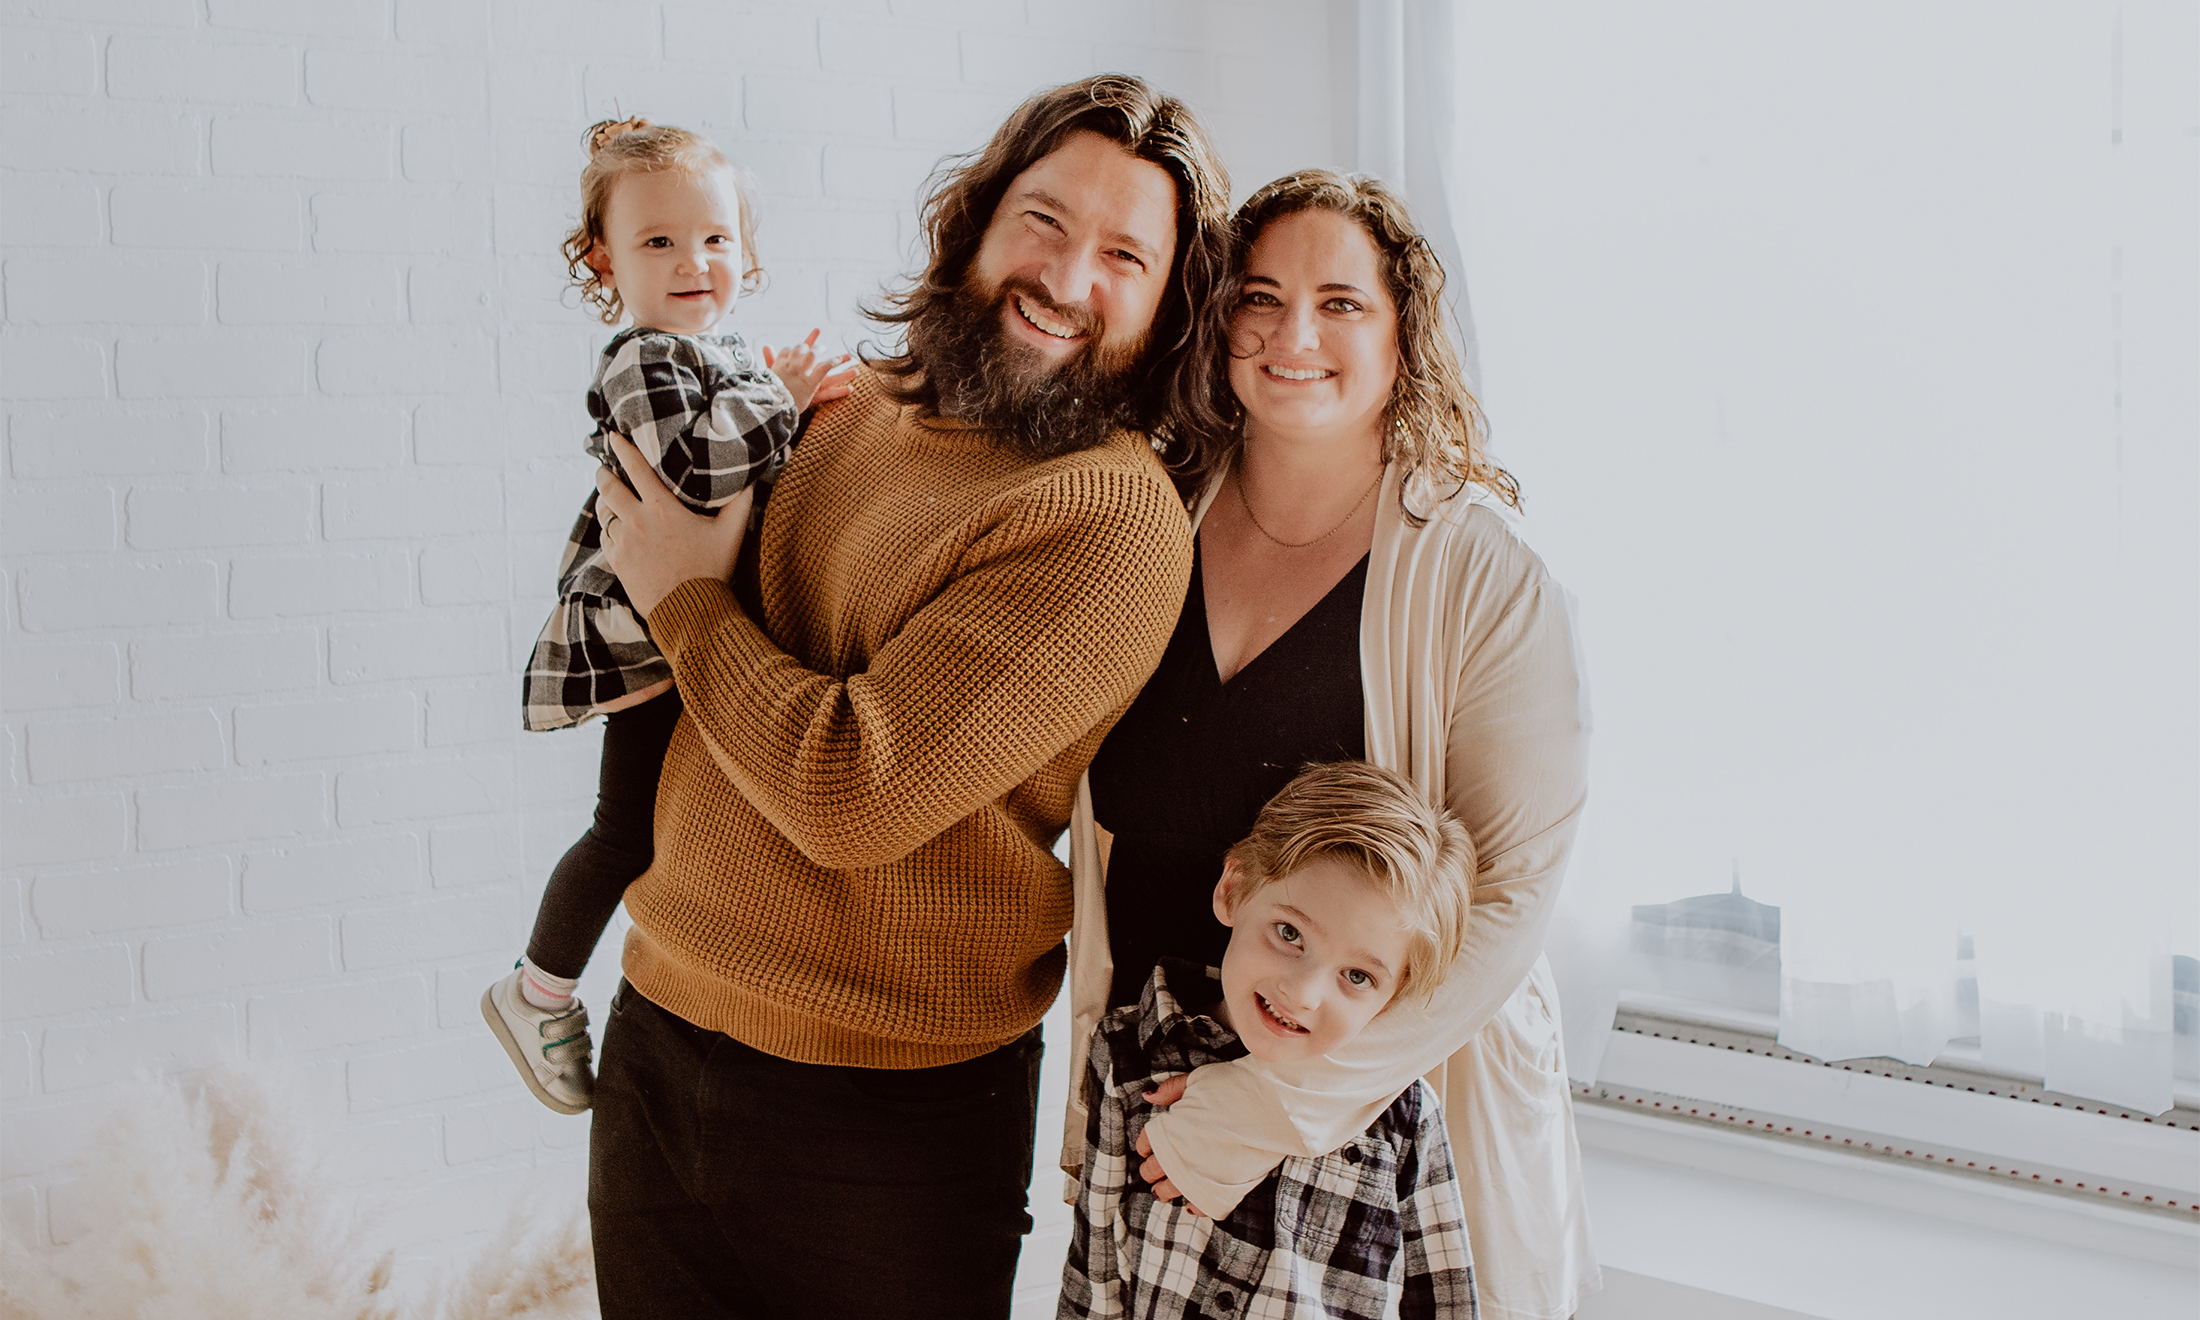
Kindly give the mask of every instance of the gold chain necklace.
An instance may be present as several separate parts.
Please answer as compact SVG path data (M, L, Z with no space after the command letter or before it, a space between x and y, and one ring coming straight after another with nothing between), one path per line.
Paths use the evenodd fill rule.
M1237 492L1239 503L1254 526L1266 539L1281 547L1294 549L1310 547L1328 539L1343 529L1357 514L1379 487L1383 474L1379 469L1375 480L1341 520L1327 531L1310 540L1296 543L1282 540L1266 529L1260 522L1253 510L1245 491L1241 469L1232 473L1232 483Z

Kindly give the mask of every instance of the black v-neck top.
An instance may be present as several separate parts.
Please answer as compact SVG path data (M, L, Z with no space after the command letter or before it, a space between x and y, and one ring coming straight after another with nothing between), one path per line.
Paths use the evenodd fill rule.
M1211 899L1226 851L1249 831L1260 808L1306 764L1364 757L1364 701L1359 662L1359 631L1367 567L1366 556L1288 630L1225 684L1219 679L1207 623L1199 547L1195 539L1195 561L1183 610L1159 667L1098 751L1089 773L1096 820L1113 835L1107 877L1107 912L1114 971L1109 1007L1135 1005L1158 959L1169 955L1203 966L1219 966L1229 932L1214 916Z

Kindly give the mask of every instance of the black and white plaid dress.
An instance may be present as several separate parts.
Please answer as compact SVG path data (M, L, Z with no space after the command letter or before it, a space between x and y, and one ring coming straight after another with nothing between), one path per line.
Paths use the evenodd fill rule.
M1418 1079L1354 1141L1325 1157L1287 1159L1220 1221L1194 1216L1180 1202L1162 1203L1136 1175L1136 1137L1156 1110L1141 1095L1163 1079L1246 1053L1235 1034L1206 1014L1222 996L1212 972L1166 957L1148 979L1139 1005L1110 1012L1095 1028L1085 1080L1088 1124L1071 1244L1058 1303L1058 1320L1116 1317L1163 1320L1196 1315L1218 1320L1378 1320L1390 1313L1408 1320L1474 1320L1477 1300L1463 1205L1438 1101Z
M713 511L753 484L771 482L784 465L799 419L791 395L738 334L684 335L633 326L606 344L586 404L597 428L587 442L588 453L617 470L606 434L614 431L630 439L671 490L692 509ZM525 674L524 727L539 731L575 726L618 699L673 676L604 558L595 492L590 492L559 562L559 602L538 637Z

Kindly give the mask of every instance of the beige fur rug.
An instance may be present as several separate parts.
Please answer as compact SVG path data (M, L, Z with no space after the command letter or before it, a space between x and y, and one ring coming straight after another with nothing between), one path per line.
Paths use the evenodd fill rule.
M118 1106L97 1134L81 1175L96 1228L63 1247L37 1252L11 1240L0 1245L0 1317L40 1320L556 1320L595 1316L592 1258L580 1216L543 1229L515 1217L476 1258L407 1278L393 1254L373 1246L370 1219L351 1213L347 1198L319 1175L311 1144L268 1077L242 1066L217 1068L189 1095L174 1085L143 1085Z

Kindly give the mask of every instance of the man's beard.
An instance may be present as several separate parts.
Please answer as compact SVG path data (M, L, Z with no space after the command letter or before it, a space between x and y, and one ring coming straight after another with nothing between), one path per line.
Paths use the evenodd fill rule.
M1136 414L1132 385L1149 341L1145 335L1126 345L1105 346L1105 326L1090 313L1057 305L1031 282L1011 277L993 290L973 289L967 279L950 303L932 306L909 324L907 353L936 392L941 414L988 428L1002 445L1036 460L1094 448ZM1002 318L1014 293L1089 336L1084 348L1058 365L1050 366L1035 348L1014 341Z

